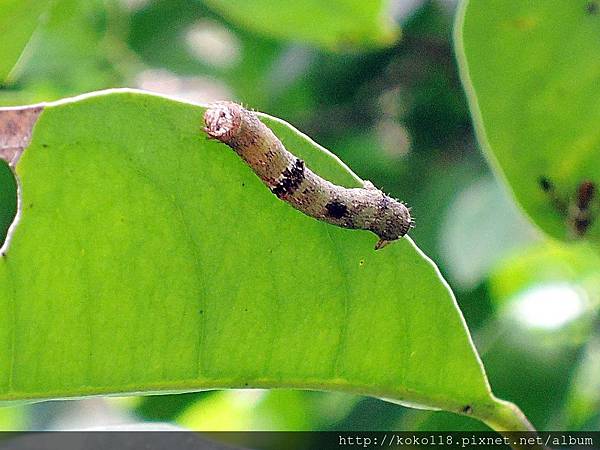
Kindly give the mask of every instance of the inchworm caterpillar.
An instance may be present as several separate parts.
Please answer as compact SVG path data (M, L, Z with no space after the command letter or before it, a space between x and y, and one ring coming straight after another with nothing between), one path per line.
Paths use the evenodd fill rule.
M550 195L552 202L557 210L566 217L572 233L576 236L583 236L592 224L593 220L592 205L596 191L596 185L591 181L585 180L580 183L575 194L575 198L568 203L559 197L552 182L546 177L541 177L539 181L541 189Z
M366 180L363 188L347 188L335 185L312 172L303 161L289 152L274 134L255 114L232 102L219 102L211 105L204 114L205 132L212 138L219 140L230 147L247 163L270 190L280 199L307 215L344 228L371 230L380 238L374 249L380 249L388 243L404 236L414 225L409 208L401 202L388 196Z

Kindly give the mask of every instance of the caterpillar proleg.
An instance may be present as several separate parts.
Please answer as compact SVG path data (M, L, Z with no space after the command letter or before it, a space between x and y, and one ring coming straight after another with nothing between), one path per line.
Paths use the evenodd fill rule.
M314 218L345 228L370 230L380 238L375 249L380 249L388 243L404 236L414 225L409 208L403 203L385 194L366 180L362 188L347 188L333 184L317 175L308 168L303 161L289 152L271 130L252 112L235 103L229 102L219 102L211 105L204 114L205 130L209 137L219 140L229 146L247 163L270 190L279 198L305 214Z

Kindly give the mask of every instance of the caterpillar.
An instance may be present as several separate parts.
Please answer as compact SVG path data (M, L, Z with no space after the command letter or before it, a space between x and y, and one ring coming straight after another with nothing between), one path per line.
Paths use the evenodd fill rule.
M252 112L233 102L218 102L210 105L204 113L204 130L210 138L218 140L232 148L251 168L274 195L308 216L345 228L370 230L380 238L374 249L381 249L390 242L405 236L414 225L409 208L403 203L385 194L367 180L361 188L348 188L336 185L312 172L303 161L288 151L272 131Z
M594 220L593 204L596 193L596 187L595 183L589 180L582 181L578 186L574 197L568 202L559 197L554 185L549 178L544 176L539 178L539 182L541 189L549 195L556 210L560 213L565 216L572 235L576 237L580 237L585 235L592 224Z

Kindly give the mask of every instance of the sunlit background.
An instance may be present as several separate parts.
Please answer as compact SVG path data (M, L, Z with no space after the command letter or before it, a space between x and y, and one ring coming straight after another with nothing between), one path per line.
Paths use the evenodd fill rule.
M594 252L582 245L567 246L546 240L514 204L506 187L495 178L477 147L465 99L459 80L451 40L455 1L396 0L390 3L385 14L402 28L402 37L396 44L381 50L340 49L330 50L307 43L282 40L232 24L198 0L58 0L39 27L7 84L0 88L0 104L7 105L51 100L98 89L126 86L149 90L196 102L230 99L285 119L337 154L359 175L411 204L418 223L412 235L417 244L437 262L453 289L484 362L495 395L516 402L540 429L598 429L600 425L600 339L597 315L599 299L600 261ZM72 429L144 422L165 422L197 430L474 430L486 427L475 421L447 413L413 410L378 400L335 393L247 390L141 397L48 402L0 409L1 429Z

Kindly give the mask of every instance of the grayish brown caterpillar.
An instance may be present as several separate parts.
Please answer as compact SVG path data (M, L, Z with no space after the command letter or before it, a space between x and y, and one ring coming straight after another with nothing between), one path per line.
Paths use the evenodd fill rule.
M380 238L374 249L380 249L390 242L403 237L414 225L409 208L401 202L386 195L366 180L363 188L347 188L335 185L312 172L303 161L289 152L274 134L255 114L232 102L220 102L211 105L204 114L205 132L211 137L228 145L245 161L277 197L309 216L345 228L370 230Z

